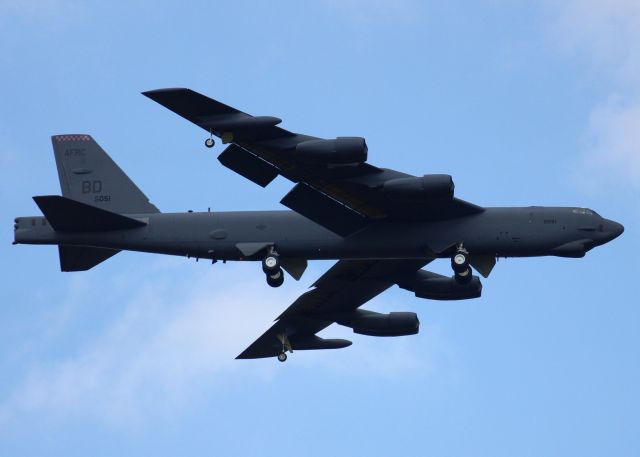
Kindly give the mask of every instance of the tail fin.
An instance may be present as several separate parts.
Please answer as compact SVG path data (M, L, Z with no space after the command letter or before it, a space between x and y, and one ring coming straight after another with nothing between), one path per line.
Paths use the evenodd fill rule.
M144 194L93 139L90 135L77 134L51 136L63 196L77 201L113 212L123 214L156 213L160 211L148 199Z

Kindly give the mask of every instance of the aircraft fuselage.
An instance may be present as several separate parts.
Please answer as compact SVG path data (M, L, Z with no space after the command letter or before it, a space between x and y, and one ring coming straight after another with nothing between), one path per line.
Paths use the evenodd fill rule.
M508 208L488 208L480 214L436 222L414 221L378 222L346 238L339 236L295 212L288 211L204 212L140 214L128 216L148 222L144 227L125 230L94 232L55 232L42 216L22 217L16 219L15 243L87 246L184 256L216 260L260 260L262 255L245 255L240 247L263 243L275 246L281 256L290 258L319 259L379 259L449 257L444 249L460 243L475 255L490 255L500 257L522 257L552 255L567 257L581 257L589 250L618 236L623 230L620 224L601 217L590 210L566 207L512 207Z

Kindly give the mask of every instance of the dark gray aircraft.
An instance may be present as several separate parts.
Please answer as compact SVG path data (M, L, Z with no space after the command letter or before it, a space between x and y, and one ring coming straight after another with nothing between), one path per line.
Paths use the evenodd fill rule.
M268 284L276 288L283 283L285 271L298 281L311 259L339 259L337 263L278 317L275 324L236 358L246 359L277 356L283 362L293 350L344 348L352 343L344 339L323 339L316 334L333 323L351 327L355 333L377 336L396 336L416 334L420 326L415 312L376 313L358 308L394 284L421 298L443 300L478 298L483 287L471 268L487 278L499 257L523 257L544 256L583 257L587 251L614 239L623 232L623 226L586 208L558 207L483 208L456 198L451 175L433 174L418 177L368 164L366 140L357 137L319 138L293 133L276 126L282 121L272 116L252 116L187 89L160 89L143 94L209 132L205 145L212 148L214 135L229 145L218 158L222 164L264 188L279 175L297 184L280 202L293 211L215 212L161 213L89 135L60 135L51 137L63 196L33 196L45 217L20 217L15 219L15 243L58 245L61 271L85 271L123 250L168 254L213 260L260 260ZM450 258L454 276L447 277L421 269L436 258Z

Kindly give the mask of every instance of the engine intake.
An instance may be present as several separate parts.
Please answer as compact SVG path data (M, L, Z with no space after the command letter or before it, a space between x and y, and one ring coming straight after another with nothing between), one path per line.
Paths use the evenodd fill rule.
M384 183L383 188L386 194L394 198L404 199L445 198L452 198L454 194L454 184L451 176L443 174L433 174L420 177L412 177L392 179Z
M348 319L337 321L342 325L353 328L354 333L372 336L401 336L417 334L419 330L419 321L416 313L410 312L393 312L386 314L363 310L356 310Z
M481 296L482 284L477 276L473 276L468 283L462 284L453 277L447 277L435 273L419 270L413 278L397 283L400 287L415 293L416 297L421 298L437 300L459 300L477 298Z
M311 140L300 143L296 146L297 157L305 161L312 162L336 164L362 163L367 160L368 148L364 138L358 137L339 137L331 140L323 139Z

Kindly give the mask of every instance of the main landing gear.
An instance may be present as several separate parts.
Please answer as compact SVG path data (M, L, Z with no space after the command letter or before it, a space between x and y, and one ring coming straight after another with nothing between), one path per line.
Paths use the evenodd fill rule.
M272 287L279 287L283 284L284 280L284 273L280 265L280 259L278 254L271 248L268 254L263 258L262 263L262 269L266 276L266 280L268 285Z
M467 284L471 281L472 277L472 272L471 268L469 264L469 254L467 250L460 244L456 251L451 259L451 265L454 272L456 281L461 284Z

